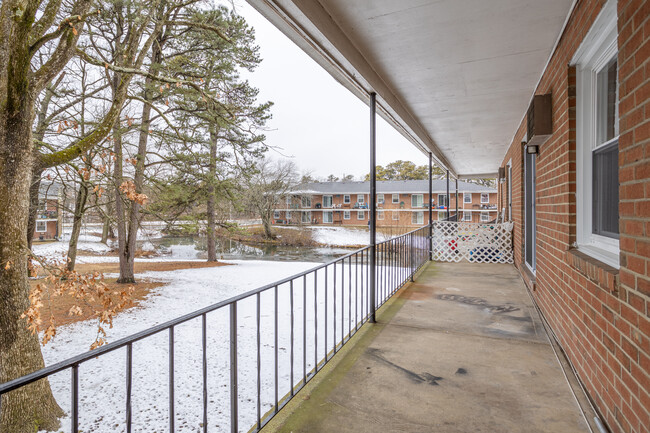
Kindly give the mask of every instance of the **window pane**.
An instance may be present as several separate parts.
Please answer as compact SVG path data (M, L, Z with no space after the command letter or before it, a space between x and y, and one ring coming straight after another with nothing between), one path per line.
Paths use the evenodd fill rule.
M615 56L597 75L597 84L598 88L596 97L597 109L597 145L602 144L618 136L618 109L617 104L618 100L617 93L618 88L617 83L617 61Z
M600 235L615 238L619 238L619 215L618 211L619 195L618 166L618 143L617 141L593 151L593 162L592 233Z

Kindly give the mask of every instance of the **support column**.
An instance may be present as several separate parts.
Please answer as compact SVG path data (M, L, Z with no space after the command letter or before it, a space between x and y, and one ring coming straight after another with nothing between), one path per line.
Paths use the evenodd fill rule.
M456 178L455 181L455 206L456 222L459 222L458 209L458 178Z
M446 200L447 216L446 220L449 220L450 216L450 190L449 175L449 171L447 168L446 173Z
M373 91L370 95L370 195L369 199L370 207L369 223L370 233L370 261L369 265L370 269L369 276L370 305L369 318L370 323L375 323L376 293L376 95Z
M429 225L428 242L429 260L432 261L432 229L433 217L432 184L432 154L433 153L429 152L429 186L428 184L429 201L428 205L429 209Z

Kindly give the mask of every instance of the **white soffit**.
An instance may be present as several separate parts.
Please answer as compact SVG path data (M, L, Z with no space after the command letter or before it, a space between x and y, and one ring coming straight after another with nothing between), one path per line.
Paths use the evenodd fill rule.
M425 152L430 149L439 162L463 177L496 172L525 111L572 5L572 0L258 0L248 1L344 85L366 102L370 91L377 91L380 114Z

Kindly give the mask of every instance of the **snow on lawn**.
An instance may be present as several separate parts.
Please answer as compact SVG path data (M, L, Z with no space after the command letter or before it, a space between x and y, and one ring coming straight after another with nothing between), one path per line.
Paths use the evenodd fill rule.
M319 227L311 227L313 240L322 244L334 246L346 246L369 245L370 237L368 230L364 229L360 229L340 227L331 227L317 226Z
M32 251L39 256L51 260L65 260L69 246L68 242L58 241L39 244L33 244ZM103 253L110 252L112 248L100 242L78 242L77 250L86 251L100 254Z
M326 292L324 270L293 281L293 289L288 283L278 286L278 395L281 399L314 365L349 329L367 309L367 267L340 265L328 267ZM206 306L317 266L314 262L229 261L234 266L144 273L140 277L169 282L142 303L142 307L122 313L114 320L114 328L106 331L110 342ZM80 429L86 432L125 432L125 389L126 349L120 349L79 365ZM165 331L133 343L133 432L167 431L169 423L168 386L169 332ZM201 322L199 318L174 327L174 375L176 432L199 432L202 421L202 381ZM229 311L227 307L207 314L208 400L208 424L211 431L228 431L230 426ZM252 296L237 302L239 431L247 431L257 421L257 333L257 296ZM274 405L274 346L275 289L271 288L259 296L261 312L261 413L268 411ZM43 348L46 364L50 365L86 351L96 335L95 322L79 322L60 328L53 342ZM55 397L67 414L70 409L70 371L66 370L49 378ZM293 293L294 325L294 376L290 378L291 322L291 289ZM63 431L69 432L70 419L65 417L62 422ZM342 275L353 280L343 286ZM317 342L314 338L315 322L318 329ZM303 353L303 336L307 343Z

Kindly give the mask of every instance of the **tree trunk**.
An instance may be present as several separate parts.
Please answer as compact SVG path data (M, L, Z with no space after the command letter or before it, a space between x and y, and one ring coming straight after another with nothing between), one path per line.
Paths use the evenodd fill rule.
M215 213L216 199L215 185L216 179L216 170L217 148L218 139L217 138L217 132L211 129L210 134L210 149L208 194L207 201L207 240L208 262L217 262L216 245L216 217Z
M113 136L114 140L115 164L114 169L116 221L118 238L118 251L120 275L116 282L121 283L135 283L132 255L133 253L129 248L127 241L127 233L125 203L125 198L120 191L119 188L123 181L123 159L120 121L118 120L114 128L114 132Z
M31 127L33 120L33 97L29 88L29 43L7 44L0 43L0 204L0 296L0 384L45 367L37 336L29 332L20 316L28 306L29 285L27 265L27 231L30 199L29 192L33 169L33 148ZM58 418L64 414L53 397L48 380L43 380L2 396L0 415L0 432L31 433L36 429L58 429L59 423ZM19 41L28 39L20 26L11 37Z
M75 205L73 224L69 245L67 257L67 262L66 266L69 271L73 271L75 266L77 251L78 240L82 224L82 220L85 212L85 207L88 195L88 187L85 181L81 179L78 193L76 198Z
M39 193L41 182L41 178L43 170L36 167L31 177L31 182L29 192L30 201L29 206L29 210L27 230L27 235L28 247L31 251L35 230L39 199Z
M264 228L265 237L268 239L274 239L274 236L271 230L271 220L267 215L263 215L261 219L262 219L263 228Z

